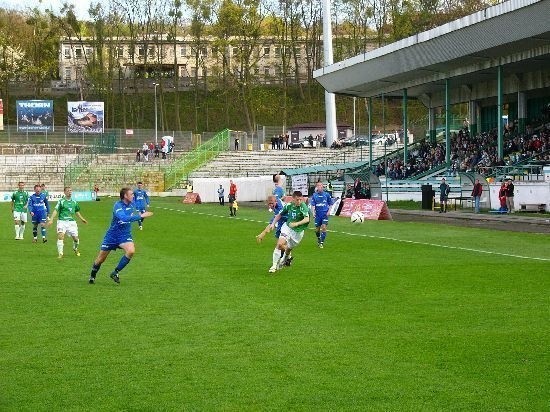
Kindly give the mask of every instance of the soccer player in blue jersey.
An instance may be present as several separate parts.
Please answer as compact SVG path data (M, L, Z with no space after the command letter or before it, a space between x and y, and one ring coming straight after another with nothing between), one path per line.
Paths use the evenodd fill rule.
M46 231L46 224L49 219L49 205L46 193L42 189L40 185L36 184L34 187L34 193L29 197L28 204L28 209L31 215L31 219L33 226L33 243L37 243L38 227L40 224L42 239L43 244L47 242Z
M131 233L131 223L152 216L152 212L147 211L137 214L134 203L134 194L131 188L121 188L120 195L120 200L114 204L111 224L106 233L100 248L100 251L93 264L89 280L89 284L95 284L96 276L102 264L106 259L110 252L119 248L124 250L124 254L116 267L110 275L111 279L116 283L120 283L119 273L131 260L135 252L135 248Z
M272 191L272 195L276 196L277 198L282 200L283 199L285 195L285 191L283 187L282 186L282 179L280 175L275 175L273 179L275 185Z
M315 191L310 200L310 205L312 209L315 225L319 248L323 248L326 237L326 232L330 207L333 203L332 198L329 193L324 191L324 185L321 181L317 182Z
M136 210L141 213L146 212L147 208L149 208L150 202L149 197L146 191L143 187L143 182L137 182L137 187L134 191L134 201ZM143 219L139 219L139 230L143 230Z
M265 229L258 235L256 237L257 242L261 243L267 233L268 233L272 230L271 225L275 218L284 208L284 204L281 199L274 195L270 195L267 199L267 203L270 212L274 213ZM280 235L282 226L287 220L287 215L283 214L276 224L275 229L275 238L278 239ZM290 266L294 257L289 254L288 258L284 261L286 266ZM276 246L274 253L279 252L282 258L284 251L280 251Z

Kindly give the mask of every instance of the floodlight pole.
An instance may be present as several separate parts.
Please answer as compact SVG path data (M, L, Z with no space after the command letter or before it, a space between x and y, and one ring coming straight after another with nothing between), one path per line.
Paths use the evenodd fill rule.
M333 63L332 32L331 23L331 13L330 0L323 0L322 4L323 14L323 41L324 63L325 67L332 65ZM335 95L325 90L325 102L326 124L326 142L328 148L336 141L338 133L337 131L336 120Z
M155 120L155 145L159 144L158 143L158 127L157 102L157 86L159 85L158 83L154 83L154 102L155 114L154 112Z

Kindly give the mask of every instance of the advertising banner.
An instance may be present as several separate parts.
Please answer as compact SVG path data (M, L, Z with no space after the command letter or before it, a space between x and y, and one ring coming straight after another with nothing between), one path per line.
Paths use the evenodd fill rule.
M358 200L347 198L343 200L344 203L339 215L345 217L351 217L352 213L358 211L364 214L365 219L378 220L392 220L391 214L385 202L380 200L374 200L360 199Z
M308 179L306 174L302 174L300 175L293 175L292 177L291 188L292 186L292 191L301 191L303 195L303 196L307 197L308 195Z
M4 130L3 117L3 101L4 100L0 99L0 131Z
M104 102L93 102L80 101L76 102L68 102L68 133L103 133L104 123Z
M50 132L54 130L53 104L53 100L17 100L16 104L17 116L17 132Z

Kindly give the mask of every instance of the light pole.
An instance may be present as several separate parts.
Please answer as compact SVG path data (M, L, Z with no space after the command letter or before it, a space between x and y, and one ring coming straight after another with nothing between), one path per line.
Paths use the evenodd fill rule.
M158 143L158 127L157 120L158 122L157 107L157 86L159 85L158 83L154 83L154 100L155 114L154 112L155 120L155 145L159 144Z

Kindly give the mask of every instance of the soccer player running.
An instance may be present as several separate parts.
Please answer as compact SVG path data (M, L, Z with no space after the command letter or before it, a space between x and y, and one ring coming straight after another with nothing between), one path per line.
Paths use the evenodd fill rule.
M37 242L38 228L39 224L41 228L42 243L47 243L46 230L47 219L49 221L49 205L47 196L41 189L40 185L36 184L34 187L34 193L29 197L28 204L28 208L31 215L31 219L33 226L33 243Z
M316 231L316 235L319 248L323 248L326 237L326 232L330 207L334 203L329 193L324 191L324 185L321 181L317 182L315 191L311 197L310 204L312 208Z
M120 283L119 273L131 260L135 252L135 248L131 232L131 223L152 216L153 212L145 211L135 215L134 194L132 189L126 187L121 189L120 194L120 200L116 202L113 208L112 218L110 226L105 235L98 254L93 264L89 280L89 284L95 284L96 276L102 264L106 259L110 252L119 248L124 250L124 254L113 271L110 275L111 279L116 283Z
M292 197L292 201L286 204L280 212L275 216L271 225L271 231L275 228L279 220L286 214L288 220L282 226L276 249L273 253L272 265L269 270L271 274L282 268L291 254L291 252L301 241L304 235L304 231L310 220L309 213L309 209L303 199L301 191L294 191ZM280 251L284 251L283 257L280 256Z
M284 204L281 199L274 195L270 195L267 199L267 203L270 212L273 212L273 215L268 224L262 232L256 236L257 243L261 243L265 237L267 233L271 232L271 224L277 214L283 210ZM288 220L285 213L278 221L275 231L275 235L276 239L279 239L282 226ZM290 256L286 259L285 264L286 266L290 266L293 258L294 257ZM284 251L279 250L276 246L274 253L279 253L280 257L283 257Z
M15 240L23 240L24 238L25 223L27 222L27 214L29 194L24 189L25 183L20 181L18 184L18 189L12 194L11 199L11 209L14 221L15 235Z
M137 187L134 191L134 201L136 210L140 213L144 213L149 208L150 204L149 196L146 191L143 187L143 182L137 182ZM143 218L138 221L139 226L139 230L143 230Z
M56 230L57 234L57 242L58 258L63 258L64 248L64 239L66 233L73 238L73 251L76 256L80 256L79 247L78 227L74 217L77 216L85 225L89 222L80 214L80 207L77 201L72 198L72 188L68 186L64 188L64 197L61 198L56 205L48 224L49 227L58 215L58 218Z

